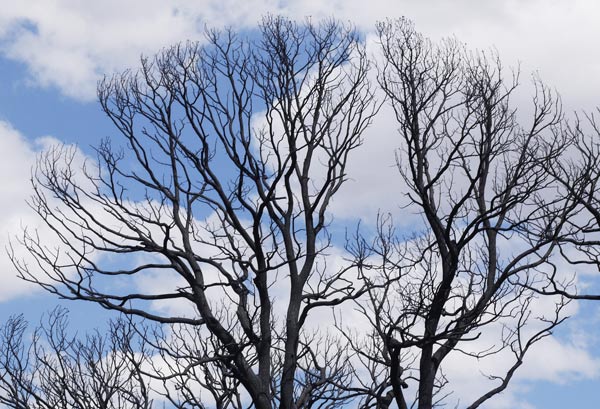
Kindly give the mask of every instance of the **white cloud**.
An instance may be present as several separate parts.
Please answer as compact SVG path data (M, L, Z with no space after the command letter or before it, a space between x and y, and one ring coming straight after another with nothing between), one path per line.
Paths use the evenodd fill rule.
M37 144L28 143L21 135L6 122L0 122L0 151L3 157L0 163L0 184L1 188L0 201L0 243L0 276L3 284L0 288L0 302L17 297L35 290L35 287L18 278L15 270L5 250L9 245L9 240L15 241L15 235L25 225L35 228L39 223L35 214L27 205L26 201L31 193L31 185L29 181L32 167L38 150L51 141L50 139L39 140Z
M600 372L600 360L593 355L593 351L588 346L580 345L573 339L576 334L568 332L566 339L559 339L554 336L547 337L534 345L524 358L523 364L517 371L507 389L487 402L483 407L490 408L502 408L511 407L524 409L532 407L528 401L528 386L537 381L547 381L562 384L584 379L595 379ZM465 406L471 403L488 391L499 385L500 381L487 379L486 375L498 375L503 376L510 365L514 364L514 357L508 350L479 360L453 352L446 360L443 365L444 371L450 382L450 388L454 392L449 402L459 400ZM489 328L487 333L483 334L481 338L467 346L468 350L483 350L487 346L497 343L499 335L493 328Z
M52 245L57 243L56 237L45 224L38 214L27 204L33 193L32 186L30 180L37 158L39 154L61 145L60 141L52 137L40 137L31 143L8 123L0 121L0 151L3 156L0 165L0 277L2 284L0 288L0 303L36 291L39 287L26 282L18 277L17 272L10 259L9 253L12 253L15 259L26 264L31 272L35 274L42 274L36 262L27 251L19 242L23 235L23 229L27 230L28 234L34 237L38 236L41 245L53 249ZM73 176L79 179L81 175L77 170L82 167L87 158L80 150L72 146L68 146L74 156L72 165L76 172ZM89 182L83 179L78 182L85 189ZM50 208L54 203L54 197L47 197Z
M241 6L230 1L211 2L207 5L197 1L193 7L186 1L137 0L125 2L114 0L93 3L87 2L33 0L25 2L13 2L2 4L4 17L0 17L0 35L4 37L2 49L5 55L12 59L23 62L28 66L33 82L42 86L54 86L68 96L85 100L94 98L97 80L104 75L136 65L140 54L152 54L160 48L182 40L200 38L206 24L211 26L223 23L245 26L250 21L256 21L267 4L246 2ZM228 16L222 20L216 16Z
M539 69L543 78L563 92L567 101L590 108L595 101L594 91L600 83L600 77L592 75L600 66L600 56L593 52L600 28L594 20L600 11L598 3L582 0L567 2L537 0L533 1L512 0L503 2L484 2L473 0L446 1L434 0L425 2L372 0L367 8L361 0L350 0L325 2L312 0L291 1L263 0L239 1L235 0L192 2L181 0L143 0L88 2L65 0L32 0L17 2L1 0L0 35L2 52L9 58L26 63L35 85L56 87L64 94L84 100L94 99L96 81L104 74L136 65L140 53L152 54L161 47L183 40L200 38L205 26L231 25L237 28L254 26L264 13L278 13L301 19L307 16L315 18L333 17L354 22L361 30L372 31L375 20L404 15L416 21L418 29L436 38L454 34L474 47L485 48L495 45L508 63L523 61L524 72Z

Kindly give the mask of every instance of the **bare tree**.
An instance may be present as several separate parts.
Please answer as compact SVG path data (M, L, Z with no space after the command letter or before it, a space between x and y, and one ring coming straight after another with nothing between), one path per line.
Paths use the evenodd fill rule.
M73 165L73 152L60 147L40 158L35 174L33 208L56 234L60 244L54 247L26 231L21 241L39 262L34 268L13 259L23 278L65 298L92 301L106 308L165 324L191 325L208 337L197 360L219 358L212 366L222 373L203 385L220 397L225 387L228 403L232 396L249 396L255 408L285 407L337 406L342 398L329 385L350 374L337 366L346 361L326 350L316 350L309 332L302 331L309 314L318 307L330 307L356 295L350 267L334 272L325 269L326 248L330 247L328 205L346 179L346 164L377 109L367 76L369 64L362 41L354 30L335 21L299 24L275 16L263 19L258 38L246 39L231 31L208 31L204 44L190 43L167 48L152 59L143 59L141 69L104 80L99 86L99 102L127 145L125 149L114 148L107 139L96 149L99 167L86 166L80 176ZM136 287L154 275L172 287L152 290ZM176 314L168 306L192 306L186 313ZM318 276L318 286L308 285Z
M11 318L2 328L0 335L2 347L0 357L0 403L14 409L68 409L72 408L99 409L119 408L148 409L152 407L148 382L137 369L146 357L142 354L133 354L130 348L135 332L125 319L111 322L107 336L96 332L81 340L69 334L66 310L56 308L47 316L47 321L39 325L31 335L26 331L27 323L22 316Z
M546 171L556 182L557 195L570 199L573 203L572 217L567 220L562 230L568 229L569 235L563 234L557 242L562 259L581 270L596 271L600 270L600 195L599 191L600 173L600 128L597 121L597 115L600 111L598 107L595 113L585 114L583 120L578 114L564 127L563 131L569 142L565 149L565 153L559 157L548 157L544 164ZM544 295L559 295L570 299L587 300L600 300L596 287L596 294L582 294L576 289L577 278L575 274L561 276L559 269L551 269L548 273L545 285L533 289L538 293Z
M412 233L396 234L389 219L381 216L377 236L372 242L359 238L348 246L358 260L366 260L370 270L378 272L362 277L369 289L367 298L355 301L373 330L369 339L347 335L370 377L362 386L367 407L388 407L393 396L399 408L414 407L429 409L443 403L452 389L441 365L450 354L461 354L465 360L498 354L515 359L504 373L485 374L496 385L465 408L475 408L505 389L531 346L550 334L566 317L562 310L575 295L556 289L565 286L574 292L572 274L559 266L567 253L565 249L577 243L588 256L597 243L578 239L586 228L576 222L582 205L598 209L583 192L594 189L598 177L595 160L586 155L585 172L559 182L549 169L562 161L575 140L565 127L559 99L538 80L534 80L535 90L530 118L518 117L510 99L518 85L518 73L505 71L495 53L469 52L452 38L435 45L416 31L409 20L386 21L377 25L382 53L378 80L395 113L400 141L396 162L406 194L405 213L421 215ZM550 310L535 309L540 294L552 297ZM496 334L492 344L481 341L486 333ZM389 283L376 289L374 283Z
M0 360L0 404L17 409L79 408L84 409L150 409L154 407L185 408L229 408L242 409L253 405L243 395L241 381L227 366L225 357L219 354L218 340L200 327L183 324L151 324L135 321L129 316L122 316L108 323L105 333L97 330L90 334L79 335L68 328L68 312L64 309L56 307L34 331L28 331L28 325L22 316L12 317L0 330L1 351ZM345 404L350 398L345 389L338 386L351 383L352 368L343 361L348 357L340 351L340 346L336 339L311 339L309 345L323 345L323 349L305 348L299 354L298 364L302 372L297 381L298 407L332 407ZM274 379L271 386L275 389L279 386Z
M135 325L136 340L119 344L131 382L154 382L153 391L176 408L333 408L353 403L362 408L432 408L444 403L452 388L442 366L452 354L481 359L498 353L513 359L504 372L485 375L496 384L466 407L475 408L505 389L533 345L547 336L565 319L565 308L571 298L598 299L595 295L577 294L573 279L577 266L598 263L598 145L563 119L559 98L537 79L530 118L518 118L511 98L518 86L518 73L505 71L495 53L469 52L454 39L432 44L405 19L379 23L378 83L394 112L398 130L397 166L406 197L401 199L406 215L419 214L409 229L397 230L389 217L380 215L373 238L358 231L347 243L346 265L333 270L328 264L328 250L332 245L330 203L347 178L346 165L378 108L368 75L370 63L359 34L337 22L297 24L280 17L264 18L259 36L245 38L231 31L208 31L204 44L190 43L167 48L152 59L143 58L141 69L105 79L98 87L101 107L119 131L126 147L117 148L107 139L97 147L97 166L88 163L78 172L75 151L58 147L41 156L34 177L32 206L58 238L53 246L26 229L20 240L38 262L34 267L12 256L21 276L64 298L89 301L158 326ZM21 344L23 325L17 319L8 326L18 341L4 351L3 399L25 407L44 385L11 363L29 361ZM311 328L310 320L332 310L338 332ZM363 328L349 326L345 314L348 305L363 314ZM548 300L551 308L539 309L539 300ZM486 334L492 334L492 343L484 344Z

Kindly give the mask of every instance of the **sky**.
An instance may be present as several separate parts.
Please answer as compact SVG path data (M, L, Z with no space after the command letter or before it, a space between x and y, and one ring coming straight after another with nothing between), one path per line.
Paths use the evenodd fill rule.
M561 95L565 111L583 110L589 112L600 104L600 53L596 45L600 34L600 3L590 0L459 0L387 1L335 0L326 2L317 0L280 1L246 0L107 0L99 1L71 0L0 0L0 156L0 248L8 247L23 226L36 227L39 222L24 203L31 193L30 174L37 154L55 143L76 144L82 157L92 155L92 147L104 137L117 134L99 108L95 92L97 81L105 75L136 67L141 54L150 55L176 42L201 38L205 26L252 29L264 13L280 14L296 19L333 17L354 23L365 35L372 34L376 20L405 16L414 21L417 29L434 40L453 35L471 48L484 49L496 48L506 66L519 66L525 83L534 72ZM533 354L511 387L490 407L539 408L588 407L595 399L600 380L600 305L578 304L573 310L573 317ZM357 167L353 176L358 182L368 180L368 200L339 201L353 205L337 205L336 214L355 213L368 215L377 211L376 205L386 206L389 169L393 166L393 147L388 140L373 138L358 155L356 162L370 165ZM23 312L34 323L43 312L57 304L59 300L18 279L7 255L3 251L0 255L0 322L12 314ZM105 319L108 314L84 303L68 303L73 325L84 330ZM389 123L377 121L369 132L373 134L391 132ZM464 374L462 382L469 383L469 374ZM371 157L383 158L375 163Z

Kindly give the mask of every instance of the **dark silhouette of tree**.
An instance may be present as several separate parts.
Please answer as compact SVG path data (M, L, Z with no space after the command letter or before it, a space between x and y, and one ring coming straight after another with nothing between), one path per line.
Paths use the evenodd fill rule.
M598 146L578 125L564 120L558 97L537 79L530 117L519 117L510 99L518 85L518 73L505 71L495 53L470 52L452 38L433 45L405 19L379 23L378 86L395 114L398 141L397 168L406 197L396 198L406 215L419 215L410 228L395 229L391 218L380 214L374 236L358 230L346 242L346 254L341 267L330 267L328 249L339 242L330 230L330 204L347 177L346 166L378 109L365 46L355 30L334 21L299 24L277 17L264 18L258 36L244 37L231 31L208 31L204 44L189 43L167 48L151 59L143 58L141 69L103 80L99 86L99 103L126 143L119 149L106 139L96 149L98 166L85 165L78 171L73 150L58 147L41 156L34 174L32 207L56 235L57 243L46 243L27 229L20 240L38 262L34 267L12 257L21 276L64 298L90 301L130 317L121 327L136 334L105 349L101 336L82 344L98 352L89 362L98 362L100 355L124 357L122 373L102 372L101 395L112 378L131 382L115 392L124 405L150 405L146 386L176 407L258 408L334 408L352 404L364 408L430 408L443 404L452 388L442 369L449 356L459 354L470 360L498 354L514 359L503 374L485 374L496 385L466 407L475 408L505 389L533 345L547 336L565 319L564 308L572 298L599 299L576 291L574 275L580 264L598 266ZM3 399L21 407L50 395L27 367L45 362L34 341L32 360L22 347L23 322L17 318L7 325L5 338L17 339L4 349ZM86 359L66 354L64 360L79 377L90 375L90 366L76 366ZM349 308L362 313L362 328L345 320ZM331 330L310 324L332 313ZM495 343L481 347L482 334L495 334ZM539 312L539 300L548 300L552 307Z
M200 327L209 338L197 360L216 360L230 388L242 387L257 408L337 405L341 398L330 386L344 379L347 372L329 364L344 360L312 345L313 337L302 330L308 317L315 309L333 306L357 295L351 266L332 273L324 270L329 243L327 208L346 178L345 167L377 109L367 76L369 64L362 41L354 30L335 21L299 24L275 16L263 19L258 38L245 39L232 31L208 31L205 44L190 43L167 48L152 59L143 58L141 69L103 80L98 91L101 106L127 144L125 149L114 148L108 139L97 147L98 169L85 168L80 179L71 165L74 153L60 147L45 154L38 162L31 205L61 241L56 249L26 231L22 241L39 262L35 269L14 260L22 276L65 298L92 301L106 308L165 324L174 323ZM172 278L172 287L153 292L119 284L153 274ZM192 306L192 314L162 314L149 305L174 300ZM276 295L284 312L273 310ZM135 165L124 161L133 158Z
M27 333L27 323L22 316L11 318L2 328L0 335L1 348L0 359L0 403L15 409L31 408L42 409L75 408L97 409L118 408L147 409L152 407L149 391L148 378L144 378L138 368L145 356L133 352L130 348L136 333L125 319L112 322L106 335L95 332L82 340L69 334L66 310L56 308L48 316L46 321L35 329L32 334Z
M380 23L377 28L383 53L378 80L395 113L400 147L396 157L400 178L406 192L405 213L421 215L417 230L396 234L391 220L383 215L379 220L377 237L370 242L360 238L348 247L358 260L368 260L371 275L362 275L369 294L355 303L374 331L367 338L345 331L370 377L361 385L371 407L388 407L393 397L399 409L411 406L426 409L442 404L452 389L441 365L450 354L461 354L465 360L499 354L514 361L503 374L485 374L496 385L465 408L475 408L504 390L533 345L549 335L567 316L562 312L571 298L598 298L592 295L576 295L571 267L567 272L564 267L577 262L568 256L575 245L586 262L597 264L597 241L591 240L590 233L598 231L599 219L580 220L583 209L593 215L598 206L586 191L594 191L599 176L593 149L582 147L562 115L559 99L536 78L531 117L517 119L517 111L510 100L518 85L518 73L505 71L495 53L469 52L453 38L434 44L415 31L411 22L404 19ZM549 309L540 312L535 306L540 295L552 296ZM496 334L492 344L474 343L487 333ZM574 145L584 160L567 161ZM403 389L409 386L413 395L407 398Z

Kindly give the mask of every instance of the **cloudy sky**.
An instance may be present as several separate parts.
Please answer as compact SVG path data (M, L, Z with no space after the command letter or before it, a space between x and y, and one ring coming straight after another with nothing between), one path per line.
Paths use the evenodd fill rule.
M597 44L600 34L600 3L590 0L507 0L503 1L459 0L390 1L335 0L327 2L318 0L281 1L273 0L109 0L97 1L75 0L0 0L0 196L0 247L4 248L22 226L35 226L38 222L27 210L25 202L30 192L29 176L36 154L56 142L76 144L84 157L101 138L116 134L95 101L96 82L104 75L136 66L140 54L150 55L163 47L183 40L200 38L205 26L229 26L251 29L264 13L276 13L300 19L310 16L314 19L331 16L351 21L368 34L378 19L406 16L414 21L418 30L435 39L453 35L473 48L486 49L495 47L507 66L519 65L525 81L532 72L537 72L546 83L560 92L566 110L590 110L600 103L600 55ZM582 407L595 398L600 378L600 307L579 305L572 320L535 352L512 387L498 402L516 408L543 408ZM34 322L41 312L56 304L57 300L18 280L8 259L3 252L0 256L0 320L21 311ZM369 156L388 157L376 166L362 166L354 178L373 181L394 163L388 140L370 143L361 154L366 162ZM386 196L385 179L370 184L369 202L353 204L361 211L373 212L373 203L382 203ZM90 316L100 317L95 309L78 304L73 313L74 324L84 327ZM378 132L390 131L383 121L373 125ZM357 209L339 208L341 214ZM469 382L469 374L462 374L464 382Z

